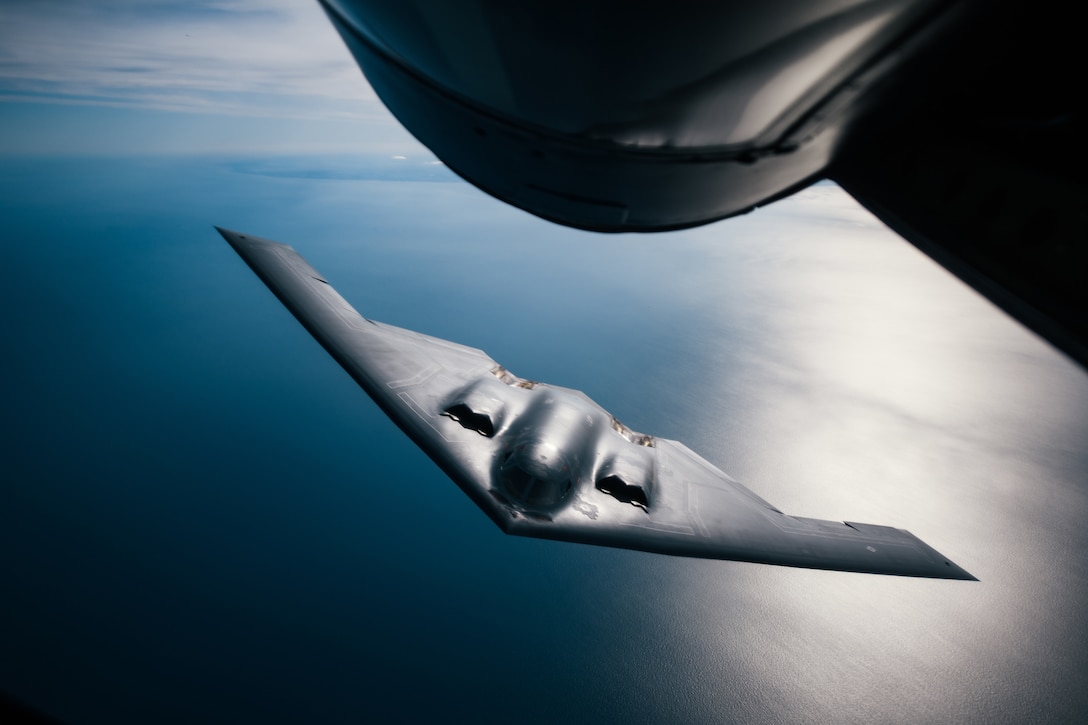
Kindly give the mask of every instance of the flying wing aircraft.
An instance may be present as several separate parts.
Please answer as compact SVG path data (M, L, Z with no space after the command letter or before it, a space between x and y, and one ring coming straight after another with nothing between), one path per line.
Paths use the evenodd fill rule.
M650 0L319 0L375 91L402 124L460 176L497 198L559 224L604 232L648 232L694 226L752 210L828 176L910 242L1081 364L1088 366L1088 232L1084 97L1077 5L1059 0L1024 3L970 0L677 0L666 4Z
M725 559L810 568L972 581L974 577L909 532L885 526L787 516L680 443L631 430L581 392L519 378L479 350L363 318L292 247L220 228L220 233L268 287L384 411L505 533L702 558Z

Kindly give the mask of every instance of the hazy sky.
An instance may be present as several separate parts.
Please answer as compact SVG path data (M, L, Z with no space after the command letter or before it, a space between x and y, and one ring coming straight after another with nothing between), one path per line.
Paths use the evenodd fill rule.
M0 6L0 153L195 153L225 151L366 151L415 143L385 111L317 3L292 0L211 0L197 3L162 0L108 0L90 3L15 0Z

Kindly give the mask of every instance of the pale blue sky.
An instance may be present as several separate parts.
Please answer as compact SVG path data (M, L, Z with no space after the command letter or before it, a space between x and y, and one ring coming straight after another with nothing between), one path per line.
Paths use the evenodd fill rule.
M369 151L419 148L383 108L317 3L292 0L208 0L204 2L112 0L90 3L15 0L0 6L0 154L152 153Z

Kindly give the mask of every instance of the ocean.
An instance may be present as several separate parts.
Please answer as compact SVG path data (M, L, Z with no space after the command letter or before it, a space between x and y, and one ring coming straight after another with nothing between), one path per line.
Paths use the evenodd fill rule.
M0 521L0 691L68 723L267 722L1006 722L1079 720L1088 710L1088 526L1088 376L884 227L833 185L824 183L746 216L688 231L656 235L599 235L561 228L487 198L427 156L9 157L0 169L4 256ZM504 536L367 398L222 241L213 224L292 244L366 317L481 348L517 375L582 390L634 429L681 441L789 514L907 528L979 578L979 582L934 581L686 559Z

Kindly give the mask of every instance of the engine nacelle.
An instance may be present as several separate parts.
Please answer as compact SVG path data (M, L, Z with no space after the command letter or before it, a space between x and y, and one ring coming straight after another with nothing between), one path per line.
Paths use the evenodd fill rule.
M632 0L490 2L486 0L322 0L333 22L378 95L401 123L459 175L493 196L551 221L595 231L655 231L693 226L742 212L814 181L832 159L845 124L857 113L850 105L875 74L860 77L936 4L935 0L717 2L670 5Z

